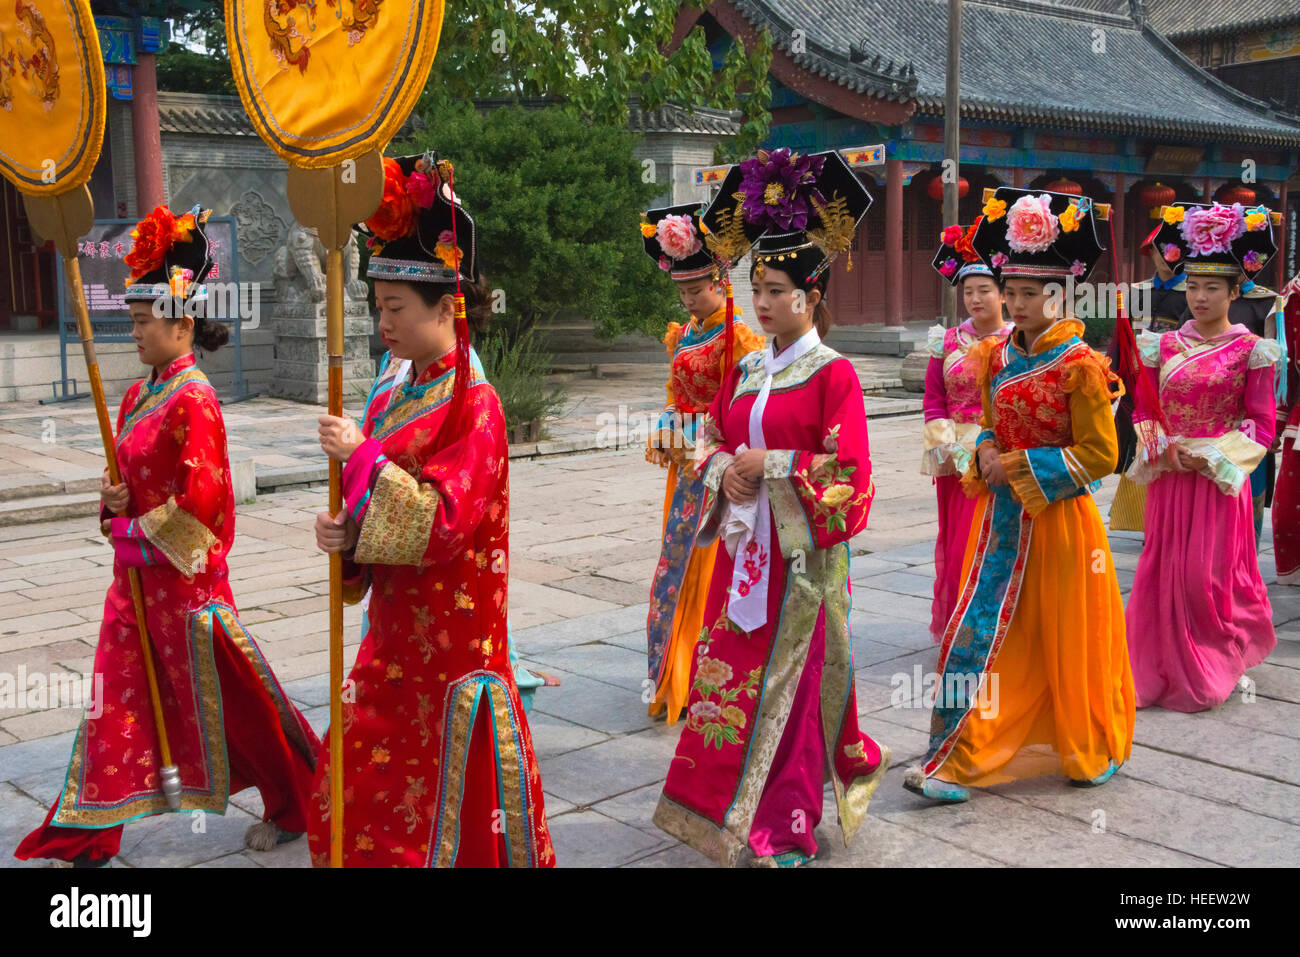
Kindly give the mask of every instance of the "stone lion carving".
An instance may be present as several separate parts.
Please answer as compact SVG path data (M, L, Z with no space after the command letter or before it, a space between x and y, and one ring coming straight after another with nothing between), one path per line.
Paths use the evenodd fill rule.
M295 222L289 231L284 244L276 250L272 273L278 301L284 303L322 303L326 297L326 282L325 275L326 251L314 227L307 227ZM345 300L366 301L368 293L367 285L359 276L360 256L355 236L350 236L342 254Z

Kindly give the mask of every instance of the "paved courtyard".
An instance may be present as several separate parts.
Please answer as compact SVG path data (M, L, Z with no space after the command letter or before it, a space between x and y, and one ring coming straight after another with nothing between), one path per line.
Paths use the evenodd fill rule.
M933 489L918 473L920 415L885 415L909 408L907 401L869 399L871 444L878 493L867 530L854 539L852 628L860 719L865 731L892 748L895 760L852 847L842 847L831 801L817 830L821 866L1059 865L1092 867L1294 865L1300 845L1300 772L1295 761L1300 730L1300 592L1276 584L1271 547L1259 559L1273 602L1280 643L1269 660L1249 673L1255 687L1206 714L1140 711L1132 759L1104 789L1078 791L1052 776L983 790L964 806L934 807L901 789L902 770L925 752L929 713L903 681L934 670L937 654L928 634L936 525ZM647 718L644 703L646 597L657 556L664 474L631 448L512 460L511 617L514 638L526 663L561 677L562 687L538 689L531 719L560 866L706 866L708 861L655 829L651 815L680 730ZM327 499L323 486L266 493L240 509L230 567L236 602L288 692L322 735L327 724L327 562L315 549L311 523ZM0 527L0 670L90 672L112 554L89 517ZM79 712L66 710L0 711L0 866L27 866L8 855L58 795ZM200 834L189 816L163 816L128 825L116 866L307 867L303 840L264 854L243 849L243 833L262 810L255 790L235 796L226 817L205 816ZM26 422L44 411L0 406L0 474L12 486L40 465L55 479L74 468L96 475L93 426L81 460L51 467ZM653 409L661 373L651 370L580 392L571 402L563 436L577 441L620 402ZM259 447L259 419L246 403L227 408L232 450ZM1110 538L1123 589L1130 585L1141 543L1131 532ZM258 467L289 467L313 456L310 430L284 457ZM347 664L355 655L360 615L356 607L345 612ZM312 409L300 406L282 410L297 428L314 428ZM1104 515L1115 486L1112 477L1099 497ZM90 410L57 413L74 424ZM13 455L40 458L15 466Z

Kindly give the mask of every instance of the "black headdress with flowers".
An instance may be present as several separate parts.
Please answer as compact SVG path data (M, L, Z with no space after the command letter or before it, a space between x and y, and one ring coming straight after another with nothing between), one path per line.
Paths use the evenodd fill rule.
M435 152L384 159L384 193L379 209L357 229L365 236L371 253L366 274L376 280L443 283L455 285L454 316L457 353L452 395L443 436L462 434L466 427L463 418L471 376L469 330L461 282L477 283L479 279L475 224L454 192L454 169L449 161L439 159Z
M803 155L785 148L762 152L732 168L724 179L718 196L701 218L719 257L734 263L753 247L756 275L760 278L767 264L788 273L799 287L809 287L839 255L849 251L859 223L872 203L872 197L837 150Z
M1246 208L1239 204L1226 205L1179 202L1162 207L1162 223L1152 242L1172 271L1189 275L1236 277L1243 273L1252 280L1277 252L1272 227L1272 213L1264 206Z
M431 151L423 154L384 158L384 195L379 210L357 229L367 237L366 244L371 253L366 275L374 279L455 283L458 275L467 282L477 282L476 228L473 218L465 211L457 196L453 202L450 186L451 166Z
M203 281L213 266L209 242L203 228L211 212L198 205L180 216L175 216L166 205L157 207L131 231L132 247L124 260L131 270L126 282L125 301L152 301L168 295L181 300L202 298L206 293Z
M717 264L706 246L706 236L700 229L700 204L682 204L674 206L649 210L642 214L641 231L645 252L675 280L682 281L714 275Z
M1106 249L1097 233L1097 212L1091 197L1003 186L998 188L986 202L972 242L973 247L987 265L1000 271L1004 279L1019 277L1064 281L1072 276L1079 281L1086 279Z

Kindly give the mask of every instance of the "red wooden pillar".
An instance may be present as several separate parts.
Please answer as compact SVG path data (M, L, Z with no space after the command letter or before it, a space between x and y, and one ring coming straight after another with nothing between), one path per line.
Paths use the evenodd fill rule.
M903 269L903 226L904 204L902 162L898 160L886 160L886 201L885 262L886 279L885 298L885 325L890 326L902 326Z
M1116 172L1115 184L1111 216L1111 226L1115 251L1116 274L1112 278L1112 282L1119 283L1127 279L1129 258L1128 254L1130 231L1127 225L1126 210L1126 198L1127 180L1124 174Z
M137 216L143 216L165 202L163 182L155 55L151 53L139 52L132 76L132 121L137 204Z

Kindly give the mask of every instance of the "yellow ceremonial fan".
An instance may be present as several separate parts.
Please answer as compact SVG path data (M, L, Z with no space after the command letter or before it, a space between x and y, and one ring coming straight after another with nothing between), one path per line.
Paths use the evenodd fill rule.
M444 0L338 0L328 5L315 0L226 0L226 30L233 71L243 104L260 137L287 163L317 170L386 146L417 103L436 52L444 9Z
M103 63L89 0L3 0L0 4L0 172L26 195L55 195L69 191L87 182L100 155L105 123L105 80Z

